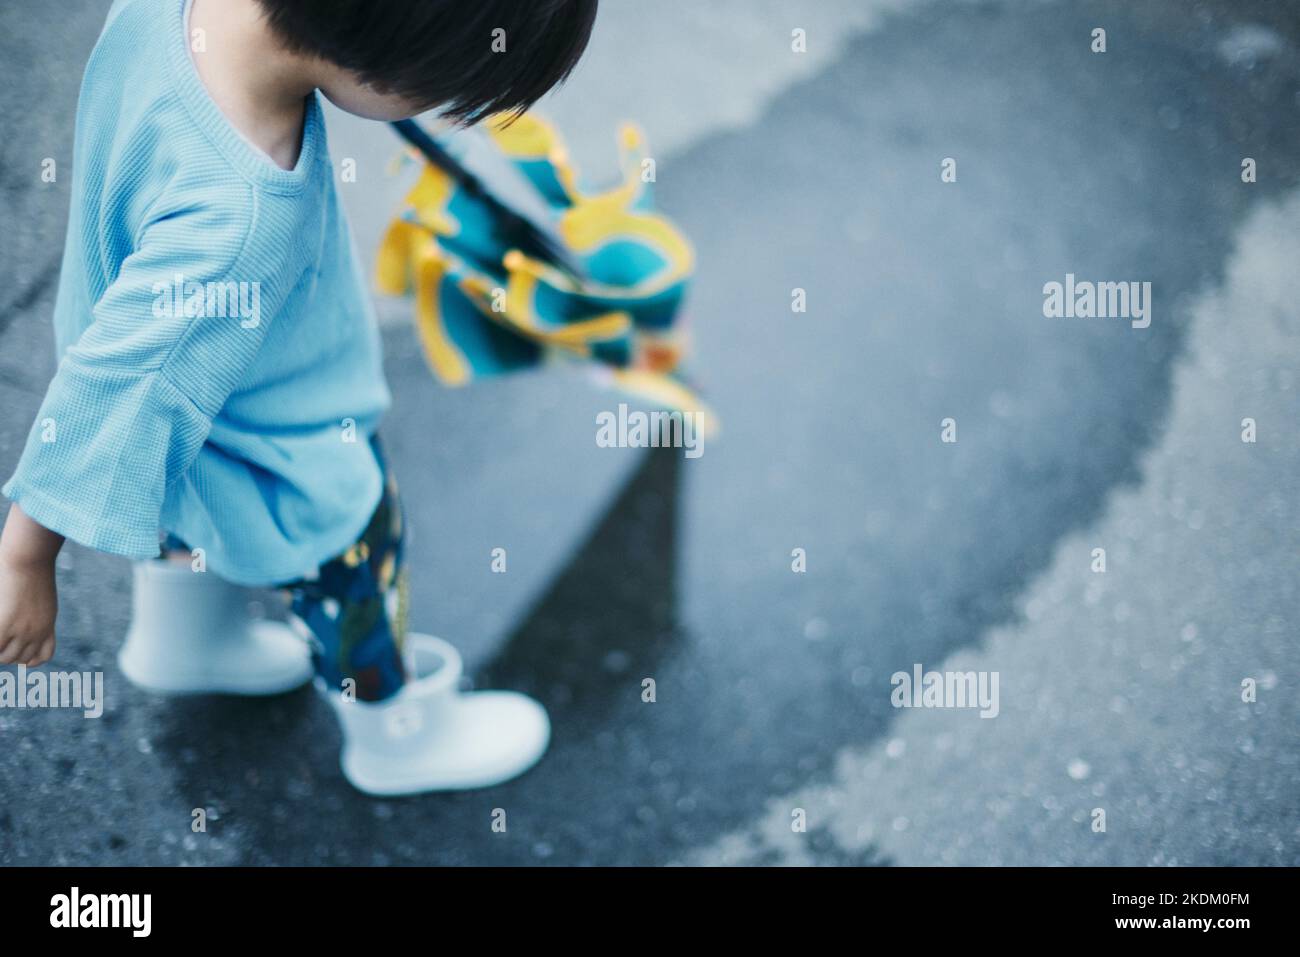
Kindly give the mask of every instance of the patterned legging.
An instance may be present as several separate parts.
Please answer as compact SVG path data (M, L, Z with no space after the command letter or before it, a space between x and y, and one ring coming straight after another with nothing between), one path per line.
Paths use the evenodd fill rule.
M316 670L329 690L350 694L362 701L379 701L394 695L406 681L402 652L406 634L408 580L404 557L404 523L396 483L388 473L382 498L361 538L340 555L320 567L316 576L286 585L291 601L291 611L311 636Z

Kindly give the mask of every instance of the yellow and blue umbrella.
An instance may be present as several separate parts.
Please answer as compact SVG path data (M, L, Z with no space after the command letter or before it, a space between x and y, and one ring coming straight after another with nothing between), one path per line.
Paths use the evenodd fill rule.
M417 329L431 370L443 384L460 386L480 377L531 368L558 356L586 361L608 368L616 385L658 407L699 413L705 432L713 431L713 417L679 375L688 342L681 321L682 307L695 262L692 247L673 223L653 209L652 182L642 173L646 156L643 135L631 124L620 130L622 181L609 190L585 192L556 131L533 114L520 117L486 122L489 139L538 196L549 221L536 225L505 206L413 123L398 130L419 148L428 162L382 242L377 267L380 290L393 295L413 294Z

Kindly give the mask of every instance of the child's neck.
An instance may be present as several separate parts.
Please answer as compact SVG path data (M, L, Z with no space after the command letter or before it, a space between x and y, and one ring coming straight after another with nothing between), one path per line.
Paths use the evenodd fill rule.
M210 96L236 130L285 170L296 166L302 142L306 97L316 88L310 62L284 49L270 31L255 0L192 0L189 27L190 46L196 69ZM196 36L202 36L202 43L195 43Z

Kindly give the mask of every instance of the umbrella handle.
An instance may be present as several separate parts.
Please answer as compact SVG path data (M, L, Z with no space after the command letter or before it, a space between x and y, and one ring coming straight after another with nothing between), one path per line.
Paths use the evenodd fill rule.
M431 163L452 177L463 187L477 196L487 196L481 182L433 139L424 128L411 118L392 122L392 126L401 137L414 147Z
M426 160L450 176L468 193L488 205L509 227L518 233L527 251L558 267L576 281L581 282L585 280L585 272L577 258L554 237L540 228L528 218L508 206L486 189L482 181L439 145L420 124L410 118L390 123L397 133L424 156Z

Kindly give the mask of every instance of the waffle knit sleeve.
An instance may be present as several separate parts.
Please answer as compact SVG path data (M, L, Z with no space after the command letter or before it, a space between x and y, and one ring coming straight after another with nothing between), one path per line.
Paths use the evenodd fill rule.
M36 522L79 543L101 551L139 559L158 555L159 514L169 485L186 471L204 444L213 419L261 348L274 306L256 270L256 198L250 193L228 202L168 211L150 218L110 284L93 301L93 321L64 356L46 394L15 472L2 491Z

